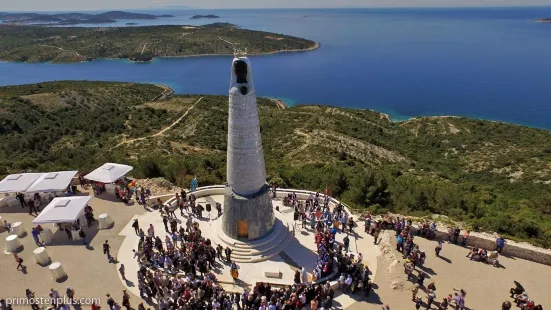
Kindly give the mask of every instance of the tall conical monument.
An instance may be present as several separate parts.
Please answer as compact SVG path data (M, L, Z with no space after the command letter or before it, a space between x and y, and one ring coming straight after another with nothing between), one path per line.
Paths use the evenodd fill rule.
M222 227L225 234L235 239L242 238L253 240L261 238L269 234L273 230L275 220L271 200L269 196L269 187L266 183L266 172L260 130L259 118L250 60L245 56L236 55L232 63L229 96L229 111L227 149L227 183Z

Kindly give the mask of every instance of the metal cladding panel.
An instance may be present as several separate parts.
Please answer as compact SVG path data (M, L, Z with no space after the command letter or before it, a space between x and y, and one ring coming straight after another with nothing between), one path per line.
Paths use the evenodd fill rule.
M227 179L228 183L235 193L246 196L255 194L260 191L266 181L266 175L259 121L258 110L250 66L250 61L245 57L240 58L235 58L232 64L232 77L230 85L229 100L228 138L227 157ZM239 62L241 68L237 69L235 67L236 62ZM246 70L244 67L246 63Z

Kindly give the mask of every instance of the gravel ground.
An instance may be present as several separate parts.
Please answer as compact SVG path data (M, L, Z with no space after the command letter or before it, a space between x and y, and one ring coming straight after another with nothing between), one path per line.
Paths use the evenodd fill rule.
M449 244L444 244L441 254L442 258L436 257L434 252L435 242L420 238L414 239L426 253L427 257L424 268L429 277L425 281L425 285L434 280L436 287L437 302L446 296L454 293L454 288L467 290L466 305L471 310L501 309L501 303L509 298L508 292L515 280L521 283L527 291L530 298L538 304L542 304L546 310L551 304L551 296L547 285L548 277L551 273L551 266L544 265L520 259L504 257L498 258L503 268L497 268L478 262L471 261L465 257L469 251L465 248ZM411 289L413 284L407 281L402 266L404 261L398 253L391 248L391 252L378 257L378 271L375 280L376 285L375 294L366 301L361 301L347 308L351 310L376 309L380 310L383 303L389 305L392 310L404 310L415 309L414 304L411 300ZM426 302L426 294L421 291L418 295ZM390 239L394 248L395 240L392 234L389 239ZM390 267L395 263L397 267ZM398 262L392 263L397 258ZM391 234L389 230L386 234ZM437 309L434 305L432 309Z
M102 250L102 245L107 239L111 245L111 253L116 254L124 237L118 235L120 231L135 214L142 214L146 211L140 206L125 206L124 204L100 197L91 199L90 205L94 210L96 218L103 213L109 213L116 223L113 228L105 230L97 230L97 223L89 228L84 228L88 241L92 238L89 248L83 245L80 241L69 241L66 234L49 225L43 225L54 232L54 242L45 248L53 261L60 261L68 276L66 280L60 283L53 280L47 267L43 267L35 263L32 251L37 248L30 233L33 226L31 221L35 217L28 214L28 209L22 209L18 207L4 207L0 212L3 220L7 220L11 223L21 221L28 234L21 239L24 249L19 255L24 259L24 263L27 267L25 273L16 270L16 264L12 255L0 254L1 275L4 281L0 281L0 297L5 298L23 297L27 288L35 292L37 297L47 297L51 288L57 289L59 293L63 295L67 286L71 286L75 291L75 298L102 297L102 309L107 309L105 294L110 292L117 302L122 302L122 290L125 289L117 273L116 264L109 262ZM3 231L0 234L0 246L4 249L7 232ZM137 307L138 297L132 297L130 303Z

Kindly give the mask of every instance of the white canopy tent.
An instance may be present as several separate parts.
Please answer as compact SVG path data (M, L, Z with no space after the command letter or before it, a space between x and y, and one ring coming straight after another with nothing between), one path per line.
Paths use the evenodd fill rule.
M44 173L23 173L19 174L13 174L9 175L3 179L0 183L0 193L7 193L24 192L35 183L35 181L44 175Z
M39 177L26 191L27 193L44 192L51 192L64 191L78 172L79 171L60 171L58 172L54 172L46 173Z
M87 179L100 182L107 183L112 183L116 181L124 176L134 168L131 166L113 163L107 163L102 166L96 169L84 177Z
M84 209L89 201L94 196L75 196L71 197L62 197L54 198L41 212L32 222L33 224L62 223L73 223L83 215Z

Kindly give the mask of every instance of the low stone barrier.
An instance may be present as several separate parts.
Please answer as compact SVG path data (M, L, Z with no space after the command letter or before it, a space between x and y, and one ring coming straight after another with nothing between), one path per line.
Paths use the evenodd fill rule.
M511 242L505 244L503 251L503 256L510 256L522 259L551 266L551 251L543 249L530 248L524 247L522 245ZM491 251L495 251L496 249L495 239L492 239L474 235L471 234L468 238L467 246L480 248ZM448 232L438 231L437 230L435 240L448 240ZM463 236L460 236L458 242L460 244ZM415 232L418 230L414 227Z
M190 194L194 194L197 199L203 197L207 196L220 195L224 195L225 189L225 185L216 185L212 186L199 187L195 191L185 193L188 198ZM175 207L176 201L175 194L171 194L149 197L150 201L155 202L159 199L166 205L170 206Z
M190 194L194 194L196 198L199 198L207 196L220 195L224 195L226 188L224 185L214 185L212 186L198 187L194 192L187 192L188 198ZM316 192L304 190L277 188L276 193L276 198L281 199L285 197L289 194L295 193L298 200L306 200L311 194L315 195ZM155 202L159 199L166 205L174 206L174 204L176 201L175 194L171 194L149 197L150 201ZM328 204L332 207L336 206L341 202L331 196ZM350 210L346 204L341 203L347 213L352 214ZM323 201L323 194L320 194L320 203L324 202Z
M215 185L211 186L200 187L192 192L187 192L187 195L194 194L197 199L207 196L220 195L224 195L226 188L224 185ZM276 191L276 198L281 199L288 196L290 194L295 193L298 200L306 200L311 194L315 195L316 192L304 190L277 188ZM148 199L153 203L160 199L166 205L173 207L175 207L176 202L175 193L165 195L153 196ZM339 283L334 280L337 275L338 271L336 268L336 261L334 262L335 267L332 273L325 277L317 280L315 283L323 283L329 280L331 287L335 287ZM329 206L334 207L341 202L330 196ZM342 204L347 213L352 214L347 205ZM320 194L320 203L323 204L323 194Z

